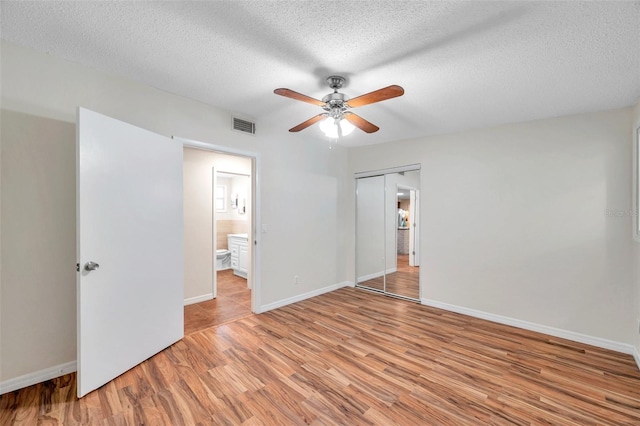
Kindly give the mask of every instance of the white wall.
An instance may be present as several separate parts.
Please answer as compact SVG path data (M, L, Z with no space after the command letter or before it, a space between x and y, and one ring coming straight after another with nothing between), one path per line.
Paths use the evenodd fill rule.
M630 207L631 108L503 126L455 134L349 149L349 173L412 164L421 162L421 298L627 344L632 344L634 328L631 323L634 291L632 273L630 220L606 216L606 210L626 210Z
M258 235L262 247L260 309L333 286L345 280L344 254L345 250L346 150L338 146L331 150L324 144L300 134L289 134L287 125L267 120L257 123L256 137L231 131L231 115L223 110L24 48L3 41L1 51L2 163L1 266L0 382L4 382L75 361L75 186L75 107L82 106L167 136L176 136L258 153L261 161L261 174L258 182L262 196L262 221L269 232ZM300 275L300 284L296 286L291 282L294 275ZM16 267L8 267L15 259L20 259ZM10 167L9 161L16 161L20 167ZM274 88L265 87L266 94Z
M75 157L75 125L70 123L2 109L0 135L2 158L2 167L0 196L2 200L1 228L2 262L0 297L0 376L4 379L75 360L76 354L75 266L76 262Z

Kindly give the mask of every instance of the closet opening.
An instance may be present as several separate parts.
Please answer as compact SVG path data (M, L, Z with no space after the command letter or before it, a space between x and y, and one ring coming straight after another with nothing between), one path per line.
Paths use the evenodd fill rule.
M420 225L419 203L420 197L420 165L413 165L370 172L356 173L356 287L414 301L420 301L419 233Z

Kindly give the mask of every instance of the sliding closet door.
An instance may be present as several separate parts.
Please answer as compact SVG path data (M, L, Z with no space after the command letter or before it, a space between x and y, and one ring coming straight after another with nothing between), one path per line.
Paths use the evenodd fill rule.
M383 291L385 287L385 191L384 176L371 176L373 177L360 178L356 180L356 263L357 286Z
M419 220L417 203L419 199L415 194L419 193L420 179L420 169L407 167L379 171L356 178L356 282L358 287L374 290L390 295L418 301L420 297L419 284L419 262L414 262L419 249L417 245L419 239L415 237ZM409 261L413 255L414 261Z

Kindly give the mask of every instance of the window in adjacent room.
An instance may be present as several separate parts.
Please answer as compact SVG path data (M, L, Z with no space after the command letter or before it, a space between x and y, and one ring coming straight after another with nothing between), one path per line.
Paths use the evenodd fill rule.
M226 195L226 185L216 185L215 192L215 201L214 199L215 210L218 212L227 212Z

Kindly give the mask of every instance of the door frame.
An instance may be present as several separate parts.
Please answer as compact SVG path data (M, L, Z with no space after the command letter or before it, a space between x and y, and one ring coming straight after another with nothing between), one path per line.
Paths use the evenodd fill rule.
M261 247L257 224L261 223L261 196L260 192L261 158L260 153L188 139L180 137L172 136L172 138L182 143L183 147L194 148L217 153L246 157L252 160L251 175L251 189L252 205L251 220L249 234L249 239L251 255L251 269L250 273L251 283L251 313L261 313L261 298L260 294L261 284ZM213 244L212 261L215 262L215 243ZM211 238L215 238L215 228L214 233ZM211 269L215 271L215 266Z
M411 252L409 257L410 261L410 266L420 266L420 241L419 237L420 233L420 190L414 188L410 190L410 210L411 208L410 216L411 220L410 237L410 248Z

